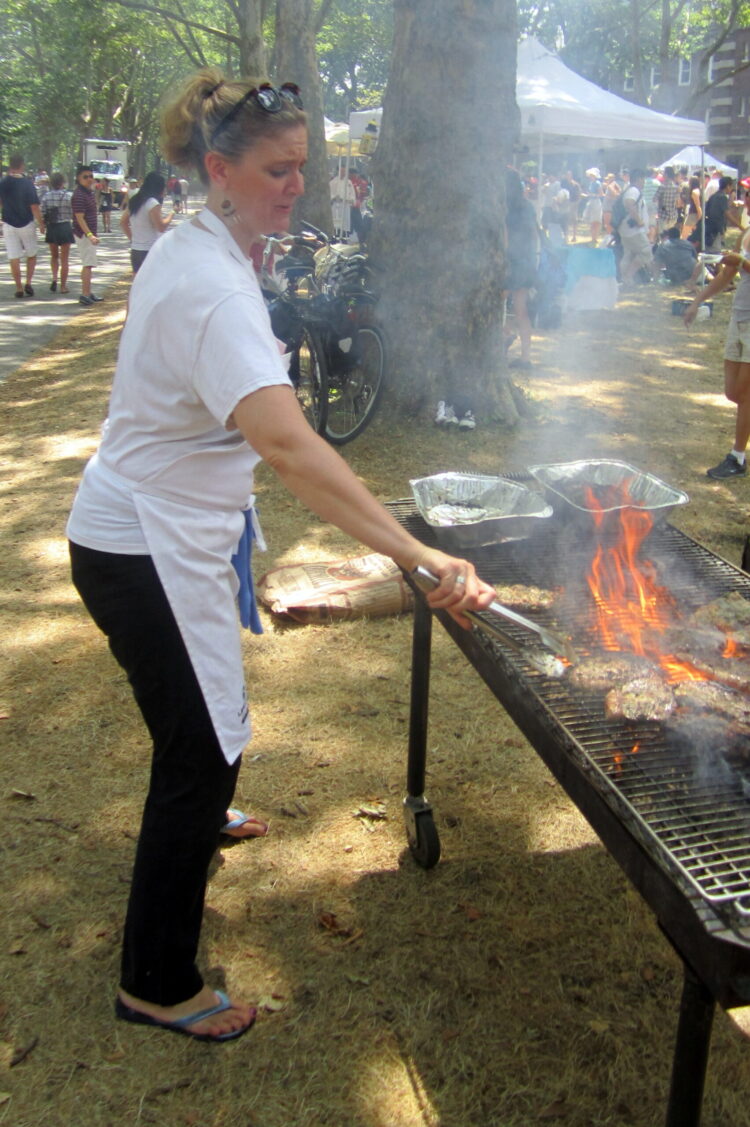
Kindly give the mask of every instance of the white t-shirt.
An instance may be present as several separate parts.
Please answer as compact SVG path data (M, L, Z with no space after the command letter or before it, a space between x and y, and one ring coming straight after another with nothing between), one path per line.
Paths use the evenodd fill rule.
M623 193L622 197L626 212L626 217L622 221L618 229L621 238L627 238L647 231L648 223L648 213L646 203L640 190L634 185L630 185ZM628 201L635 202L637 214L642 226L638 227L631 226L628 221L631 217L631 212L627 205Z
M149 251L162 233L156 229L151 219L151 210L155 207L160 209L161 205L155 197L149 197L134 214L130 214L131 240L131 246L133 250L144 251Z
M180 458L202 451L235 454L243 479L238 491L248 496L252 491L252 471L247 478L247 466L260 460L236 429L227 430L227 420L241 398L263 387L290 383L253 268L219 219L204 210L199 217L208 231L188 221L158 240L133 281L127 318L121 339L109 410L98 455L87 465L68 524L68 538L85 547L124 554L148 554L128 482L140 484L170 468L179 487ZM196 503L206 507L209 520L212 501L196 495ZM226 498L226 508L235 505L235 496ZM109 471L126 480L121 486Z

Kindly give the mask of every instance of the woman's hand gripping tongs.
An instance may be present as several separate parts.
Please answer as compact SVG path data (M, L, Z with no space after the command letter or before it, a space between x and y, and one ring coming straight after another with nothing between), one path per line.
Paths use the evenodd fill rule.
M537 671L549 677L561 677L568 666L577 663L577 656L570 642L494 600L481 614L468 610L461 611L474 625L487 634L496 638L517 653ZM521 643L489 616L505 619L532 632L550 653ZM422 591L428 592L439 586L439 579L426 568L418 567L410 575Z

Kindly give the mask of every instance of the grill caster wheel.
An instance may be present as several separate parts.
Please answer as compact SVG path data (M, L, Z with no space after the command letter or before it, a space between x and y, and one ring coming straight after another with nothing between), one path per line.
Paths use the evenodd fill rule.
M438 863L440 856L440 841L430 805L422 798L407 797L404 801L404 814L409 848L417 864L424 869L430 869Z

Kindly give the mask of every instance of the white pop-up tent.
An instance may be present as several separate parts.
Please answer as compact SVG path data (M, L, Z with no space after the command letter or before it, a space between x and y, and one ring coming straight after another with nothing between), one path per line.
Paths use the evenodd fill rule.
M677 169L687 167L690 173L704 167L708 169L713 168L717 169L720 174L736 178L738 170L717 159L696 144L683 148L657 167L662 170L667 167L671 166Z
M635 104L599 87L570 69L556 56L535 39L530 37L521 41L518 50L516 99L521 113L521 132L527 143L535 136L542 138L546 149L605 148L624 143L704 145L708 139L704 122L660 113Z

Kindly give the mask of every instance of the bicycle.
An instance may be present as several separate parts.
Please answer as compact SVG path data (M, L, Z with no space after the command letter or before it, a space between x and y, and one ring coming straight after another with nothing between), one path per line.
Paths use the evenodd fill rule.
M370 422L384 387L387 349L382 329L375 323L375 295L369 287L370 270L366 257L354 247L338 247L314 226L306 224L306 233L281 240L267 237L260 282L267 298L274 332L292 352L290 375L307 418L317 431L334 445L342 445L360 434ZM278 263L272 263L277 252L282 256Z

